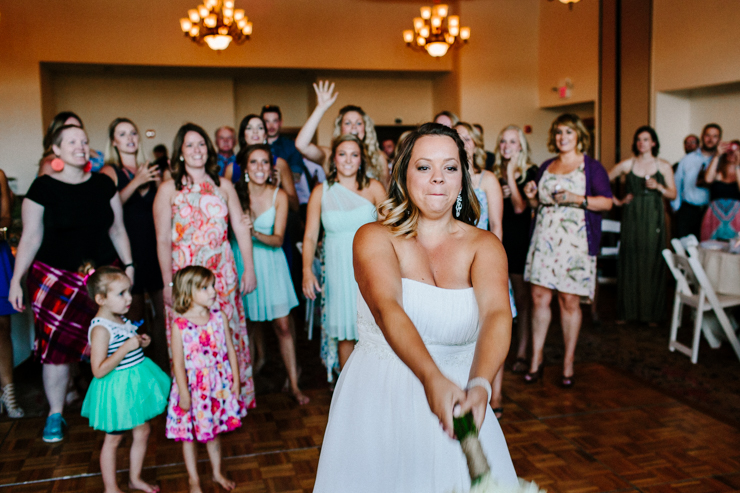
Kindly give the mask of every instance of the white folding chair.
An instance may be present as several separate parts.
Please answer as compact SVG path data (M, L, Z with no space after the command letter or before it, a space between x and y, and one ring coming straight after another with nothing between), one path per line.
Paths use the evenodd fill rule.
M600 251L598 258L601 259L617 258L618 256L621 242L618 239L615 246L601 246ZM621 233L621 225L620 221L606 219L602 219L601 226L602 224L602 233L608 233L618 235ZM598 282L602 282L601 277Z
M678 254L673 254L669 249L664 249L662 253L677 283L672 315L669 345L669 350L682 352L691 358L692 363L697 364L700 338L703 333L712 348L718 348L722 343L704 323L704 312L713 312L717 319L727 339L740 360L740 344L724 309L740 305L740 296L716 295L699 261L698 254L695 247L689 247L689 253L695 255L688 257ZM692 342L690 347L677 341L677 334L682 318L682 311L684 304L696 309Z
M684 257L688 256L686 250L690 247L695 247L699 245L699 242L695 235L691 234L681 238L673 238L671 241L671 245L673 246L675 253L676 253Z

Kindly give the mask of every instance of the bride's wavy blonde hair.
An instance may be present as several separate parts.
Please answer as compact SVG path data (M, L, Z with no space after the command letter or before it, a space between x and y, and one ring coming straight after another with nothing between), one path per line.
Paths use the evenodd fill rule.
M462 206L460 215L457 219L471 225L475 226L480 218L480 205L474 192L468 168L467 152L462 141L456 131L443 125L434 123L426 123L415 130L401 142L391 178L387 199L378 205L378 215L383 225L389 228L393 235L400 236L414 237L420 215L418 207L412 202L408 191L407 180L407 174L413 149L418 139L424 136L445 136L451 138L457 145L462 174ZM451 212L454 217L454 206Z

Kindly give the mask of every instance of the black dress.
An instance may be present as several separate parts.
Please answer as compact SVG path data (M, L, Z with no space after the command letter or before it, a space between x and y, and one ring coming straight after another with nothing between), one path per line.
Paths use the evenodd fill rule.
M155 186L149 184L147 192L142 196L139 190L135 190L123 207L123 220L129 239L135 270L134 283L131 293L138 294L157 291L163 289L163 282L157 254L156 234L153 213L153 205L157 190ZM128 185L133 177L127 171L114 166L118 179L118 188L119 192Z
M521 213L517 214L514 209L511 197L504 199L504 205L502 223L503 237L502 242L508 257L508 270L509 274L517 274L522 275L525 269L526 259L530 241L530 227L532 219L532 212L529 206ZM527 182L535 180L538 167L533 165L528 168L525 179L517 182L517 187L520 193L526 202L526 198L523 191Z

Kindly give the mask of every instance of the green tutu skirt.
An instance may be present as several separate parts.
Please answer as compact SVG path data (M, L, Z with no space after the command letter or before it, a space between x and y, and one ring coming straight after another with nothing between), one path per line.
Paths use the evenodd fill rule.
M96 430L111 432L130 430L146 422L164 412L167 406L171 380L156 364L146 357L142 362L133 367L121 371L113 370L101 379L94 378L90 385L82 406L81 415L89 419L90 426Z

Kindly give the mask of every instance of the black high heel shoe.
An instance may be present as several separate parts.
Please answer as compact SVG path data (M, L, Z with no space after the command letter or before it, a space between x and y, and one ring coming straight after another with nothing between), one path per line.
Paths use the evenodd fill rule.
M524 382L527 384L532 384L538 381L543 382L544 368L544 361L540 363L538 369L534 372L529 372L524 375Z
M573 387L574 383L574 375L568 376L563 375L560 383L562 388L569 388Z

